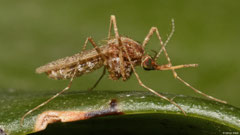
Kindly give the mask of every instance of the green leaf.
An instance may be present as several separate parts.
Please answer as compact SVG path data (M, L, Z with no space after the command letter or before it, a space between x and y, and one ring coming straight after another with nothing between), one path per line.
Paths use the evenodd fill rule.
M240 109L227 104L224 104L209 100L178 95L163 94L172 99L177 103L186 111L187 115L186 117L177 107L162 99L148 92L105 92L93 91L89 92L68 93L60 96L44 106L35 111L26 117L22 126L20 124L20 120L24 113L38 105L53 95L54 94L49 94L35 93L34 95L26 94L19 95L19 93L11 93L1 94L0 99L1 106L0 107L0 135L4 133L13 135L34 133L48 125L47 122L57 122L49 125L47 129L35 134L53 134L76 133L80 134L105 133L112 134L116 131L123 134L126 133L140 134L151 133L161 133L204 134L223 134L223 132L240 133ZM58 121L65 121L68 123L61 123Z

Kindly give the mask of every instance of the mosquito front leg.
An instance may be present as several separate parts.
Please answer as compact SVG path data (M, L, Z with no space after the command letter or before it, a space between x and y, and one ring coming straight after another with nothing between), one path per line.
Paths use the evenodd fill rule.
M149 40L150 38L153 34L155 32L160 42L161 47L162 45L161 51L162 49L168 62L169 66L172 66L172 64L169 56L168 55L167 50L166 52L165 45L163 43L158 30L156 27L152 27L150 30L150 31L146 38L145 37L146 42L143 42L146 44ZM188 87L195 91L195 92L200 94L210 99L223 103L227 103L226 101L220 100L211 96L208 95L198 90L185 81L181 78L179 77L174 68L171 68L172 72L173 72L173 76L177 79L183 83Z
M176 78L187 86L189 87L197 93L202 95L212 100L226 104L227 104L227 102L213 97L204 93L197 89L192 86L177 75Z
M163 49L166 59L167 57L167 59L169 66L173 66L172 65L170 58L171 57L169 57L164 45L159 33L158 29L156 27L152 27L149 32L144 41L142 46L145 47L148 42L150 39L150 38L154 33L155 32L160 42L161 48L162 51ZM172 69L174 76L175 77L176 77L176 73L174 69Z
M126 53L128 60L130 63L132 69L138 81L138 82L140 85L141 86L145 88L156 95L163 99L167 100L168 101L177 107L182 111L184 115L186 115L185 111L175 102L172 100L171 100L164 96L160 94L154 90L150 88L144 84L143 83L140 78L136 71L129 55L125 46L123 46L123 49Z
M56 94L44 102L34 108L30 110L26 113L25 113L21 119L20 123L22 127L25 117L34 111L50 102L50 101L54 99L60 95L64 92L70 89L71 86L74 78L76 74L77 70L77 69L76 67L71 78L69 82L68 86L61 91Z
M165 48L167 44L170 40L173 35L175 30L175 26L174 19L172 19L172 27L171 32L168 37L164 44L164 46ZM142 46L144 49L145 47L149 41L151 36L153 35L153 32L151 28L148 34L144 40ZM154 61L156 61L156 60L160 55L163 50L162 47L159 52L155 54L157 55L154 56Z
M173 35L175 30L175 26L174 19L172 19L172 28L171 32L168 37L166 41L164 42L164 46L165 48L167 44L170 40ZM156 62L156 60L160 55L163 50L161 47L160 51L159 51L154 59Z

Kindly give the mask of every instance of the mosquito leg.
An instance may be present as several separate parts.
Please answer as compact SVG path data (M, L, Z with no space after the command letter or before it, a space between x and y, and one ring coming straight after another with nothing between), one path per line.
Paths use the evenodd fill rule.
M177 75L176 78L183 83L188 87L189 87L197 93L202 95L212 100L226 104L227 104L227 102L213 97L204 93L197 89L192 86Z
M114 27L114 31L116 39L118 39L119 35L117 26L116 22L116 18L115 15L111 15L110 18L110 23L108 33L108 39L112 38L111 37L111 35L112 25ZM86 39L85 43L83 47L83 50L85 50L88 39L87 37L87 41Z
M123 65L125 65L124 62L125 62L123 56L123 51L122 47L123 47L120 36L119 35L117 26L116 21L116 17L113 15L111 15L110 20L110 24L109 28L108 37L110 40L112 26L113 24L114 34L115 32L115 37L118 43L119 47L118 47L120 51L119 53L120 63L120 67L121 75L123 80L126 80L125 66Z
M94 48L101 57L103 59L104 63L104 65L106 65L107 59L105 55L103 55L100 49L96 44L91 37L88 37L85 42L84 47L83 45L83 50L85 50L86 46L88 42L88 41L92 44Z
M85 51L88 41L88 38L90 37L86 38L86 39L83 46L82 51Z
M100 77L94 85L89 89L87 90L93 90L99 83L105 74L106 72L106 67L104 67L103 71Z
M119 36L118 30L116 22L116 19L114 15L112 15L110 20L110 24L109 33L108 35L110 35L112 24L113 23L114 30L115 34L115 38L117 39L120 44L119 44L121 49L121 53L124 50L125 51L129 62L130 62L131 68L132 68L135 75L140 85L145 88L151 92L155 94L161 98L162 98L168 101L178 107L184 114L185 116L186 114L182 108L177 104L174 101L170 100L166 97L158 93L152 89L143 84L142 81L141 81L139 76L135 70L134 66L133 65L130 57L125 46L121 44L121 40Z
M108 39L112 38L111 37L111 34L112 24L114 28L114 31L116 39L118 39L119 35L117 26L116 22L116 18L115 15L111 15L110 20L110 22L108 34Z
M182 108L177 104L174 101L170 100L166 97L158 93L152 89L143 84L142 81L141 81L139 76L135 70L134 66L133 65L130 57L125 46L121 44L121 40L119 36L118 30L116 22L116 19L114 15L112 15L110 21L110 23L109 34L108 34L110 38L111 32L112 22L113 24L115 35L115 37L118 41L119 46L120 44L121 52L124 50L125 51L129 62L130 62L131 68L132 68L135 75L140 85L145 88L151 92L155 94L161 98L162 98L168 101L176 106L186 115L186 114ZM150 37L147 36L146 43L143 44L146 44ZM150 33L152 33L154 32L149 33L152 35L149 36L153 35Z
M102 54L100 49L96 44L91 37L88 37L85 41L82 51L84 51L86 48L86 44L87 46L88 41L92 44L95 49L100 55L104 61L105 64L106 58L103 54ZM98 84L101 80L105 74L106 73L106 69L105 66L101 76L100 77L94 85L89 89L87 90L93 90Z
M106 69L107 59L105 55L103 54L102 53L100 49L96 44L90 36L88 39L88 40L93 46L98 53L101 57L103 59L104 63L105 66L102 74L98 80L97 81L92 88L88 89L90 90L93 90L98 84L101 80L105 74L106 73Z
M84 45L82 49L83 52L86 48L88 41L92 44L95 50L101 55L102 55L102 54L99 47L98 47L91 37L87 37L84 43ZM104 57L103 55L102 57Z
M171 100L164 96L160 94L154 90L150 88L144 84L143 83L140 78L136 71L129 55L125 46L123 46L123 48L127 55L128 60L130 63L132 69L138 81L138 82L140 85L141 86L145 88L156 95L163 99L167 100L168 101L177 107L182 111L184 115L186 115L185 111L175 102L172 100Z
M156 34L160 42L161 47L162 45L161 50L165 51L164 52L165 56L167 59L169 66L173 66L172 65L170 58L171 57L169 57L164 45L159 33L158 29L156 27L152 27L150 30L143 43L143 47L145 47L145 46L150 39L150 38L154 33L155 31L156 33ZM176 76L176 73L174 69L172 69L174 76Z
M215 101L223 103L227 103L227 102L213 97L202 92L198 90L185 81L181 78L180 78L174 69L172 69L172 70L174 77L183 83L188 87L195 91L195 92L200 94L206 97ZM164 52L165 56L167 59L169 64L172 65L170 58L168 55L168 54L162 41L159 33L157 28L153 28L152 30L157 32L156 33L160 41L161 47L162 45L162 49Z
M164 48L170 40L173 35L175 30L175 26L174 19L172 19L172 29L170 34L164 44ZM145 48L145 47L149 41L151 36L152 36L154 31L153 32L151 28L149 32L150 33L148 33L143 42L142 47ZM159 52L155 55L154 59L156 62L156 60L160 55L163 50L163 48L161 48Z
M34 108L30 110L26 113L25 113L21 119L20 123L22 126L25 118L25 117L34 111L50 102L50 101L54 99L60 95L64 92L70 89L70 88L72 84L72 82L76 74L77 70L78 69L75 69L68 85L68 86L61 91L56 94L44 102Z
M120 65L120 69L122 77L122 81L123 79L125 81L127 79L126 76L125 70L126 71L124 64L125 66L124 62L125 63L123 56L123 51L122 47L123 47L120 37L118 37L119 48L120 52L119 51Z
M87 40L92 44L94 48L101 57L103 59L104 63L105 65L107 60L107 59L105 55L103 54L102 53L100 49L96 44L91 37L88 37Z
M131 68L132 68L135 75L140 85L145 88L151 92L155 94L161 98L162 98L168 101L173 104L181 110L184 114L185 115L186 115L185 111L177 104L174 101L170 100L166 97L158 93L152 89L148 87L144 84L141 82L143 81L141 81L139 76L135 70L134 66L129 55L125 46L121 44L121 40L119 36L118 29L116 24L116 20L114 15L111 16L110 24L109 35L110 35L112 23L111 25L112 22L114 26L114 30L116 39L118 39L119 44L120 42L121 51L125 50L123 51L125 51L129 62L130 62Z
M200 94L210 99L223 103L227 103L228 102L217 99L202 92L193 87L188 83L178 76L174 68L172 68L173 76L177 79L183 83L188 87L195 91L195 92ZM162 45L161 51L162 49L168 62L169 66L173 66L172 65L169 55L168 57L168 54L163 43L158 30L156 27L152 27L150 30L149 34L147 35L150 35L145 38L149 39L151 35L153 35L154 32L156 32L156 34L160 42L161 47Z
M174 19L172 19L172 29L170 33L170 34L167 39L164 43L164 47L166 47L167 44L170 40L173 35L175 30L175 26ZM154 59L156 62L156 60L160 55L163 50L164 49L160 49L160 50Z
M111 15L110 19L110 23L108 33L108 39L112 38L111 37L111 33L112 25L112 16L116 17L113 15Z

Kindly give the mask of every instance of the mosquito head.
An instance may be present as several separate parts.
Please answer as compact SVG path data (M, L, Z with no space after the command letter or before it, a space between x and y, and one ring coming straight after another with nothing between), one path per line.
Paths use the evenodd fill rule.
M156 63L152 57L148 55L144 55L146 56L143 56L142 60L141 65L145 70L155 70L157 65L156 64Z

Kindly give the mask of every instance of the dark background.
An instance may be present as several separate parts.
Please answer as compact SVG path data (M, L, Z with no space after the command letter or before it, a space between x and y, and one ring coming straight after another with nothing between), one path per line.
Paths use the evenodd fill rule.
M118 25L120 34L127 36L136 40L142 42L152 25L158 27L164 41L171 30L171 18L175 18L176 31L173 37L166 47L174 65L181 64L196 63L200 64L198 68L190 68L177 70L180 76L195 87L208 94L227 101L231 104L240 107L240 91L239 78L240 74L239 51L240 19L239 15L240 11L240 2L236 0L207 0L197 1L185 0L181 1L177 0L159 1L147 0L149 1L125 0L117 1L109 0L93 1L67 0L52 0L18 1L0 0L0 93L9 92L19 92L19 94L38 92L43 92L52 94L59 91L67 85L68 81L58 81L49 79L44 75L39 75L35 74L35 68L53 60L80 52L86 37L91 36L98 42L107 37L110 15L116 15ZM188 95L197 96L192 90L173 78L171 71L145 71L138 66L137 71L145 84L159 92L163 92ZM125 90L146 90L138 85L136 78L133 75L130 80L126 82L109 80L106 75L96 90L114 90L118 91ZM100 75L103 69L75 79L71 91L83 91L92 86ZM149 54L153 54L150 49L159 50L160 46L155 35L147 46L146 50ZM162 64L166 62L162 55L158 62ZM92 48L89 44L88 49Z

